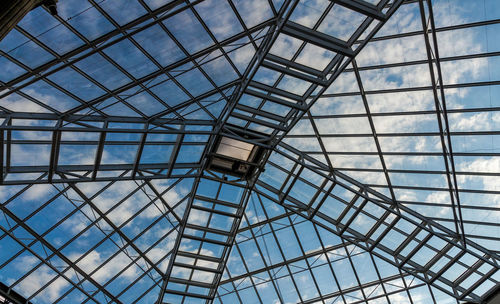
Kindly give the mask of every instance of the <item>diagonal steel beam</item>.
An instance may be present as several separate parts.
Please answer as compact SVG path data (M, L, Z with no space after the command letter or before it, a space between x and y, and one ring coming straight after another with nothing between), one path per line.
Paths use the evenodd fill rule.
M49 250L66 264L77 272L81 276L90 283L101 291L105 295L111 299L116 303L122 303L114 295L104 288L96 281L91 277L86 272L73 262L50 243L41 236L26 223L12 212L8 208L2 204L0 204L0 210L4 213L34 238L40 242L43 246ZM53 267L49 262L46 266ZM31 248L27 248L31 253ZM57 267L54 271L58 272ZM45 259L41 258L42 262ZM3 231L4 228L0 226ZM70 282L72 280L66 279Z
M265 178L258 179L255 190L263 196L308 219L350 242L368 251L391 264L458 299L481 303L488 291L500 284L494 275L500 270L500 257L495 253L467 239L467 247L461 243L459 234L433 221L405 206L381 194L338 171L331 168L286 144L281 143L276 155L267 162L267 170L277 170L301 182L301 186L287 185L284 190L287 194L266 182ZM303 192L305 187L319 193L319 198L308 201L298 199L297 193ZM456 277L453 265L459 265L469 270ZM326 188L317 186L319 180L327 180L332 187ZM303 176L297 172L306 172Z
M295 23L288 20L298 3L297 1L286 1L279 11L276 25L271 28L245 72L241 83L233 97L232 101L226 109L223 118L215 128L216 136L213 136L207 146L206 155L213 150L218 137L222 134L258 145L263 145L244 136L235 135L234 129L239 129L244 134L253 134L251 130L230 125L232 118L270 128L272 141L271 147L275 146L280 140L306 112L313 102L305 104L308 97L320 84L324 91L338 76L340 69L344 69L348 63L363 47L359 47L354 51L350 51L350 47L370 25L373 19L368 17L347 44L314 30L306 29ZM205 169L209 159L205 158L204 175L196 181L191 199L186 210L180 232L175 247L176 254L172 255L157 304L167 301L180 302L194 300L209 302L213 299L238 228L241 217L249 198L247 191L252 189L260 170L255 173L242 188L243 194L233 203L212 198L208 199L199 197L199 191L205 191L204 187L200 186L210 173ZM301 72L306 74L301 78L316 77L326 79L312 86L303 97L275 87L266 88L253 80L260 66L266 66L266 60L277 61L276 57L268 57L269 51L280 34L293 31L293 35L307 43L313 43L331 50L335 50L337 54L330 64L326 72L318 73L300 66ZM251 109L239 106L241 97L247 93L259 96L266 100L284 105L290 104L292 113L276 123L260 119L260 109ZM209 219L217 215L234 218L230 230L219 230L209 227L210 220L202 226L194 226L188 222L200 211L206 212ZM216 260L209 261L206 254L202 254L204 244L221 247L222 255L216 255ZM188 257L180 248L193 242L197 242L196 252ZM230 214L226 213L222 214L214 209L220 204L234 208L234 213ZM220 176L211 178L222 188L232 184ZM291 61L286 63L290 65L284 71L282 67L273 67L287 74L293 73L287 69L300 67ZM394 2L385 15L390 17L402 2ZM384 24L380 21L367 36L371 38ZM210 209L195 205L204 199L209 202ZM207 282L199 281L203 273L214 273L207 276ZM268 97L277 91L283 98ZM202 267L203 263L212 263L210 268ZM243 109L249 114L243 114L234 109ZM224 241L212 239L216 235ZM326 81L327 74L333 75ZM351 59L343 61L346 56ZM285 101L284 97L293 101ZM249 91L249 86L255 88ZM263 162L268 157L264 155ZM386 0L381 6L387 4Z
M460 234L462 243L466 246L466 242L459 195L451 138L450 133L451 131L449 126L442 74L434 20L433 8L430 0L425 0L426 6L424 6L424 0L420 0L419 5L422 25L424 33L424 38L426 47L426 51L433 93L442 149L442 154L445 165L446 174L455 225L456 232Z

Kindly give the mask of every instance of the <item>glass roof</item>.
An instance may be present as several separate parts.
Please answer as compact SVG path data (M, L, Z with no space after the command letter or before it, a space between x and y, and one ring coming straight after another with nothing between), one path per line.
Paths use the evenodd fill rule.
M55 17L43 5L31 10L0 42L0 300L18 294L31 303L440 303L481 303L500 286L500 6L499 0L253 0L136 0L124 2L116 0L59 0ZM209 159L217 151L221 139L237 152L259 147L258 168L243 178L209 169Z

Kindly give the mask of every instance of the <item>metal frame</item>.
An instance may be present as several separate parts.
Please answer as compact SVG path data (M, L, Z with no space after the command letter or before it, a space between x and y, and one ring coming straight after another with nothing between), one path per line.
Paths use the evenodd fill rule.
M325 2L322 10L307 27L297 17L308 9L298 0L285 0L279 8L271 0L263 2L269 9L268 19L249 27L239 4L232 0L222 1L239 29L221 40L201 7L203 1L173 1L152 10L144 0L137 3L144 13L131 21L123 22L100 2L89 0L91 9L114 28L90 40L67 18L55 16L56 30L65 31L82 43L63 53L21 23L14 30L51 58L35 67L11 50L0 50L0 57L23 71L0 85L0 184L9 193L1 205L0 240L13 246L9 256L0 262L0 275L3 267L13 267L29 254L37 262L9 285L17 291L24 282L41 272L50 273L50 279L25 298L27 302L46 296L49 287L64 281L62 292L51 302L64 302L77 293L84 303L135 303L143 301L160 303L243 303L250 293L257 302L264 303L263 289L284 304L288 299L281 289L285 280L299 303L363 303L378 299L391 303L396 295L414 303L415 292L424 293L436 304L443 293L459 301L482 303L499 284L500 253L484 244L500 242L498 237L475 233L467 227L500 227L494 219L482 221L466 217L469 211L499 212L498 208L467 203L467 194L499 196L499 190L461 187L460 178L499 178L500 172L478 172L457 166L459 157L500 157L499 151L460 151L455 142L458 137L498 137L500 129L453 131L452 122L456 115L498 113L499 107L454 108L448 104L447 90L466 88L488 88L500 84L499 80L446 83L442 65L456 61L496 57L499 51L444 57L439 55L439 34L466 29L480 29L500 23L500 19L439 27L435 24L432 0L382 0L376 5L360 0L333 0ZM264 152L254 173L246 179L210 171L208 160L221 135L260 146ZM371 43L395 42L409 37L423 38L425 53L421 60L365 65L360 54ZM409 87L372 89L365 73L387 69L427 66L431 83ZM372 96L417 92L432 93L434 109L379 111L372 104ZM177 48L182 58L166 65L138 40L138 35L154 28ZM378 120L402 117L435 117L437 130L381 132ZM422 30L387 34L377 34L401 6L416 8ZM187 13L208 40L195 51L165 22ZM432 206L452 210L453 218L420 213L429 202L403 199L401 190L449 193L449 202L436 202ZM440 151L393 151L385 149L384 139L403 138L439 138ZM138 76L120 63L110 50L121 43L130 43L152 71ZM92 56L98 56L126 79L118 87L109 87L81 65ZM445 168L427 169L395 168L388 159L392 157L440 157ZM347 38L326 32L322 26L339 10L349 11L350 23L357 23ZM333 98L359 98L360 113L317 112L318 105ZM322 120L335 122L348 119L366 119L367 131L325 132ZM88 97L80 91L57 80L57 76L70 71L89 87L102 93L96 97ZM395 175L446 177L446 185L399 184ZM373 139L372 151L350 147L344 151L332 149L331 140ZM375 157L379 167L343 166L335 157ZM66 214L47 219L47 227L42 230L33 221L64 200ZM76 217L84 227L78 231L69 231L66 242L57 242L53 236ZM164 85L174 86L186 99L174 104L157 90ZM322 68L303 59L310 48L320 49L327 59ZM41 112L14 111L7 100L21 98ZM341 261L347 264L352 275L352 286L344 287L336 265ZM40 191L39 205L21 214L16 206ZM347 75L353 75L355 89L346 92L331 90ZM367 281L354 261L363 255L375 277ZM61 97L56 103L29 88L44 85ZM223 82L212 66L222 62L235 79ZM309 250L300 227L307 225L313 232L311 237L321 246ZM184 78L196 74L208 86L199 93ZM244 50L252 53L243 72L235 54ZM319 269L330 277L335 290L324 292ZM93 243L78 256L68 254L84 241ZM354 179L350 175L384 176L375 182ZM39 154L31 160L18 159L24 150ZM290 257L287 242L297 242L296 257ZM283 40L296 43L289 51L278 49ZM115 261L121 265L114 273L103 275ZM303 276L310 278L307 292L298 280ZM155 110L135 101L143 95ZM234 274L233 260L240 262L243 272ZM301 146L300 141L317 143L313 150ZM152 245L143 240L161 230ZM268 172L280 173L282 181L271 180ZM92 155L70 156L88 148ZM63 100L71 100L73 106L62 109ZM81 267L96 259L95 268ZM192 148L201 151L198 156L191 155ZM257 260L247 256L250 247ZM335 234L338 243L329 243ZM312 192L302 195L302 187ZM456 269L466 269L455 277ZM136 224L140 232L130 230Z

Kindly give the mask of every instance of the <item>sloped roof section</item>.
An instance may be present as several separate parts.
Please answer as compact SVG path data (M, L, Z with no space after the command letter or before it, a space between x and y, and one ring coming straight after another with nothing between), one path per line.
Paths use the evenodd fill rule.
M0 303L485 303L500 287L500 155L499 46L500 3L492 0L465 1L451 0L195 0L178 1L58 0L56 16L44 5L31 10L0 42Z

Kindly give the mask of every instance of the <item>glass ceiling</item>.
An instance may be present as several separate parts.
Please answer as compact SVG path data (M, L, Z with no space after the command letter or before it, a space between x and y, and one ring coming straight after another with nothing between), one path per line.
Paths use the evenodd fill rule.
M132 0L59 0L55 17L41 5L27 14L0 44L0 302L18 294L31 303L463 303L482 303L500 284L500 2L495 0L253 0ZM210 169L209 158L216 152L245 161L254 146L261 150L250 176L240 177ZM221 138L231 151L216 150Z

